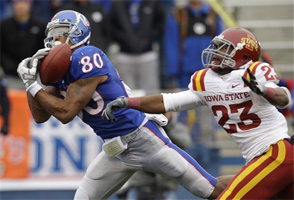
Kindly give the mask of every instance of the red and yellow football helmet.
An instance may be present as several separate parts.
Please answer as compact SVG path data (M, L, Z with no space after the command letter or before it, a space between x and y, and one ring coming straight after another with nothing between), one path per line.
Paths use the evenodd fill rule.
M260 55L261 51L260 44L256 37L249 31L243 28L229 28L224 31L219 35L214 38L208 48L204 49L202 53L202 62L204 67L220 68L222 69L226 68L237 69L242 68L242 66L250 61L254 62L259 60Z

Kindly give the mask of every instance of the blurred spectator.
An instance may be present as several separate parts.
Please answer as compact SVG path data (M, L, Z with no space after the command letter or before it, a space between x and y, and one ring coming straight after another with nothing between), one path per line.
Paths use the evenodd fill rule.
M89 21L91 25L91 37L90 44L96 46L102 50L102 51L106 52L108 48L110 40L109 33L109 27L108 17L102 5L93 2L89 0L75 0L67 3L66 3L59 8L58 11L63 10L74 10L84 15Z
M116 67L121 77L130 88L135 89L142 89L149 92L154 92L160 90L159 71L159 51L154 49L154 44L159 44L162 37L162 31L164 23L164 12L162 6L159 1L139 0L129 0L125 1L113 1L112 4L110 14L112 36L114 40L120 47L120 51L117 55L116 60Z
M71 1L69 0L35 0L33 4L32 10L32 14L38 17L47 22L51 20L51 19L57 11L62 5L62 4Z
M111 5L113 0L90 0L93 2L101 4L104 8L104 11L107 13L109 13L111 8Z
M134 174L122 188L118 193L118 197L121 199L132 200L137 199L144 200L149 200L166 199L164 200L173 199L178 199L176 194L178 186L178 183L171 179L167 177L162 175L144 171L139 171ZM189 132L186 126L177 120L177 113L172 113L170 112L165 114L169 121L167 125L163 127L166 132L173 143L185 150L193 145Z
M165 30L164 43L164 48L166 63L166 72L168 77L167 82L165 87L170 88L178 87L179 88L187 88L188 84L189 84L191 75L196 71L202 68L201 57L202 50L208 46L213 37L221 33L222 31L222 22L220 18L207 4L200 0L189 0L186 6L176 8L168 17Z
M1 20L5 18L10 15L11 10L9 4L8 0L1 0L0 3L0 20Z
M0 12L1 10L0 15L0 19L4 18L5 16L7 5L6 6L7 2L5 0L1 0L3 1L0 1Z
M163 49L164 44L164 40L162 38L160 45L161 49L160 47L160 84L162 89L166 89L166 83L169 81L166 75L166 60L164 54L165 56L164 47ZM174 10L177 5L175 0L159 0L163 8L165 17L165 23L163 24L166 24L167 19L170 13Z
M7 88L4 71L3 70L1 66L0 67L0 115L2 118L2 123L0 131L1 134L6 135L9 133L9 122L10 104L9 99L7 93Z
M46 23L40 20L36 17L31 16L31 8L33 1L31 0L12 0L13 16L3 19L0 23L0 39L1 43L0 54L0 63L7 77L8 85L9 88L16 88L20 89L24 88L22 82L18 77L16 70L18 65L24 58L29 57L35 53L39 49L44 47L43 40L44 40Z

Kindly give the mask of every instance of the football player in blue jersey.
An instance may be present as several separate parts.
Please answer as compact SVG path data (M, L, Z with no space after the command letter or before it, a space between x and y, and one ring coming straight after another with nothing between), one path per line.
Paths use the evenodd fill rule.
M152 115L148 117L142 112L132 109L123 109L115 111L116 121L111 123L106 119L101 118L102 112L108 103L121 96L128 97L132 96L130 88L121 80L115 68L107 57L99 48L89 45L90 37L90 25L87 19L80 13L70 10L66 10L57 13L47 25L45 44L47 48L39 50L33 57L24 60L19 64L18 72L26 87L29 106L36 123L45 122L52 115L63 123L68 123L77 115L93 129L95 133L104 140L103 149L91 163L75 195L75 199L106 199L116 191L138 170L144 170L162 174L173 178L194 195L204 198L216 198L222 191L230 180L231 176L215 178L207 172L190 156L171 142L161 126L167 123L166 119L161 115ZM41 85L36 81L37 61L45 56L49 49L61 43L68 43L72 50L72 58L70 68L66 75L54 84L43 89Z

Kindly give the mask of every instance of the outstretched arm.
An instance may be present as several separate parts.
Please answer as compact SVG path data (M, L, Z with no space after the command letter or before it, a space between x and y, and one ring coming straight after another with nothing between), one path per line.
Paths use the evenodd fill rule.
M115 121L116 119L112 112L119 109L124 108L131 108L142 111L142 112L156 114L165 113L165 110L163 100L163 96L159 94L155 94L157 95L152 95L141 97L120 97L108 103L105 109L102 114L102 118L105 118L110 121Z
M130 97L126 98L127 100L127 108L133 108L147 113L158 114L165 113L165 110L163 100L163 96L159 94L154 94L156 95L152 95L141 97Z
M117 120L113 114L113 111L123 108L131 108L139 110L146 113L154 114L158 114L167 112L172 111L176 111L188 110L196 107L197 106L205 105L196 93L190 90L180 92L176 93L170 93L158 94L141 97L120 97L110 102L106 107L102 114L102 118L105 118L111 121Z

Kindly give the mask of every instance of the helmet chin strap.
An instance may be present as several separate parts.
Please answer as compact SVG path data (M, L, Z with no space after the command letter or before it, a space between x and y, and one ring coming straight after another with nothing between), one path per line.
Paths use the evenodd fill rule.
M69 36L68 36L65 42L67 44L69 44L70 38Z
M224 75L229 73L235 69L229 68L225 68L215 67L211 67L212 71L213 71L218 74L220 75Z

